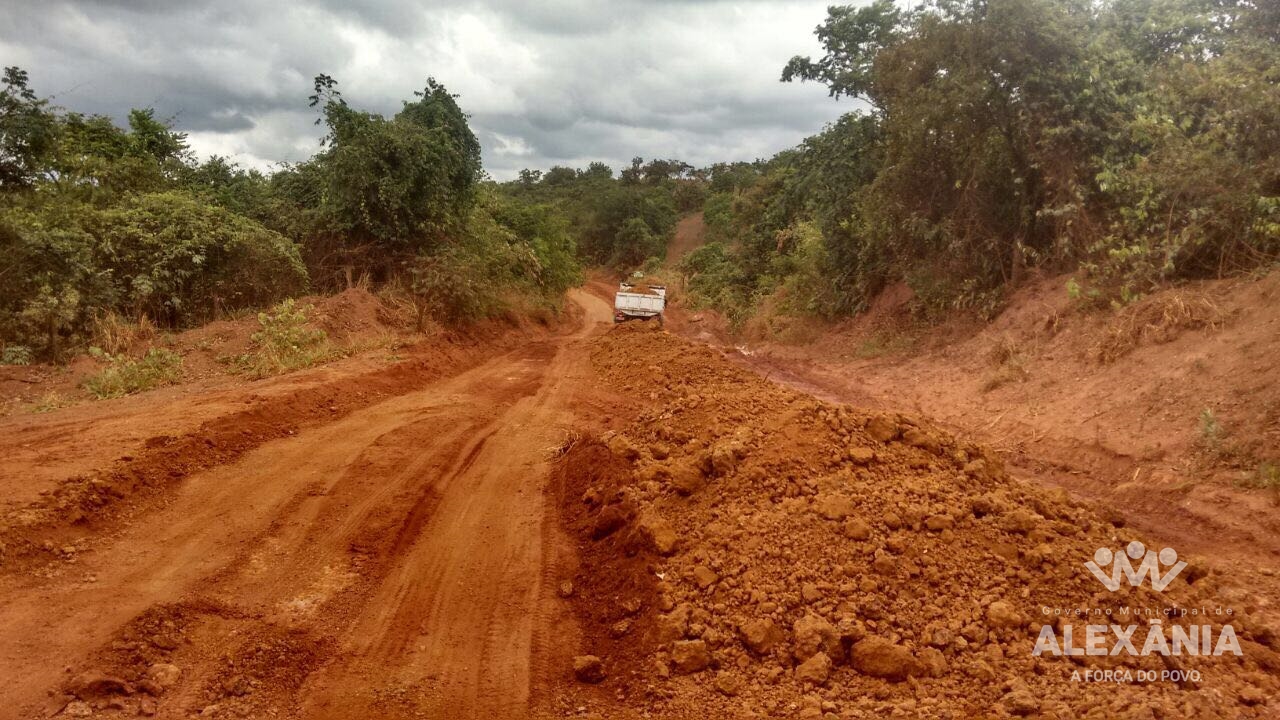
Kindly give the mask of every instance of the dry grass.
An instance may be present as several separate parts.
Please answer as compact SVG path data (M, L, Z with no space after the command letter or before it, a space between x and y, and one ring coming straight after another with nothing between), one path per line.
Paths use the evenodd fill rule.
M547 449L546 454L548 460L554 461L563 457L573 450L583 439L583 434L576 430L571 430L566 433L565 438L557 445Z
M1106 364L1117 360L1143 345L1170 342L1187 330L1204 329L1218 330L1226 321L1228 315L1204 294L1174 291L1145 300L1120 310L1103 331L1101 338L1091 349L1090 355L1098 362Z
M154 323L144 314L133 320L112 311L96 314L91 323L92 340L91 345L100 349L108 355L118 355L130 353L136 349L150 344L157 336L157 329Z
M53 411L70 405L75 402L73 398L66 397L54 390L49 390L34 401L28 408L30 412L39 414Z
M108 364L98 373L84 380L82 384L96 399L116 398L162 386L174 384L181 381L183 361L180 355L163 348L150 348L139 358L133 358L124 354L110 355L98 350L91 353Z
M388 318L398 323L411 323L416 332L431 334L433 330L438 330L439 326L430 316L430 305L422 298L414 293L404 280L397 277L385 283L377 290L376 295L387 310Z
M988 359L994 367L993 372L987 376L981 387L982 392L989 392L1005 385L1017 382L1024 382L1030 378L1030 373L1025 367L1025 357L1021 345L1009 335L1004 335L997 340L988 351Z

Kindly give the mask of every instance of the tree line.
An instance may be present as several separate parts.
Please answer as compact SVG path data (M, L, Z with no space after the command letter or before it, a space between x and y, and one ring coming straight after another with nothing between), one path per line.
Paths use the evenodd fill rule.
M243 169L220 157L196 160L185 137L147 110L133 110L124 128L103 116L89 116L53 106L30 87L26 71L6 67L0 96L0 347L10 359L56 358L91 342L94 324L107 316L146 317L164 327L179 328L257 308L303 293L337 291L363 278L400 287L444 322L464 322L504 312L514 300L554 304L581 276L569 222L550 206L513 200L484 183L479 144L454 96L432 78L390 118L349 106L333 77L317 76L310 101L325 132L318 152L305 162L284 165L269 174Z
M223 158L195 159L184 137L148 110L130 112L126 126L53 106L30 89L26 72L7 67L0 90L0 347L51 358L85 345L103 315L141 316L175 329L304 293L339 290L362 278L400 288L443 322L464 322L505 312L516 297L554 304L587 264L623 270L656 266L681 214L703 209L710 241L682 261L692 299L741 321L766 304L783 312L835 317L859 312L884 286L905 281L925 317L958 310L992 313L1030 269L1074 272L1073 291L1088 301L1126 303L1165 283L1269 268L1280 255L1280 7L1260 0L932 0L910 8L878 0L867 6L834 6L816 31L826 54L792 59L782 70L782 81L818 82L856 107L822 132L769 159L697 168L677 159L635 159L616 173L604 163L523 171L511 182L493 183L482 170L479 144L454 96L432 78L390 118L349 106L334 78L318 75L309 98L324 136L314 157L267 173L239 168Z
M698 300L741 318L772 296L790 311L831 316L855 313L887 284L904 281L914 290L917 309L927 314L962 309L992 312L1030 268L1075 272L1084 299L1125 303L1164 283L1243 272L1275 263L1280 246L1280 5L1252 0L934 0L908 10L888 0L865 6L835 6L815 32L827 52L822 57L795 57L782 70L782 80L823 83L834 98L852 99L859 107L798 147L747 167L731 188L710 193L705 212L713 242L685 262Z

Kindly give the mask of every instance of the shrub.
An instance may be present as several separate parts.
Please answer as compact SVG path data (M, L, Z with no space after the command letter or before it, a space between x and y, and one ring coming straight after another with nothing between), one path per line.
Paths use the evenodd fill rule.
M85 340L95 319L110 313L151 318L169 327L198 322L229 312L268 304L306 288L308 278L294 243L254 222L177 192L142 194L106 211L78 203L51 203L34 210L11 208L0 214L0 265L11 269L0 289L0 339L39 348L42 356L53 357Z
M139 316L136 320L130 320L118 313L109 311L94 314L90 328L92 346L100 348L108 354L119 354L127 352L132 348L154 339L156 335L156 327L146 315Z
M30 412L40 414L53 411L72 404L72 400L63 396L56 391L50 390L45 393L36 400L29 408Z
M444 323L456 325L497 316L507 308L507 303L500 293L501 288L510 287L518 250L511 246L481 240L455 244L429 255L419 258L412 268L412 287L414 294L421 298L423 311L431 314Z
M183 360L178 354L163 348L151 348L140 358L135 360L124 355L110 355L96 348L91 350L91 355L106 361L109 365L100 372L84 381L83 386L97 399L115 398L175 383L181 378Z
M310 326L309 316L313 309L310 305L298 305L293 299L287 299L268 312L260 312L257 317L261 329L250 337L255 347L253 352L241 364L256 377L262 377L311 366L335 356L324 331Z
M0 364L23 366L31 364L33 357L30 348L22 345L10 345L5 347L2 353L0 353Z

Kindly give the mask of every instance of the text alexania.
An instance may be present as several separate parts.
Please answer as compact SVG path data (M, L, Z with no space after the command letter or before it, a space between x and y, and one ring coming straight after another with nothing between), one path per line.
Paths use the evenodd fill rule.
M1238 656L1242 654L1234 628L1230 625L1223 625L1215 640L1212 625L1171 625L1170 636L1166 637L1161 623L1152 623L1138 646L1138 625L1088 625L1084 627L1083 643L1076 645L1080 638L1073 633L1073 625L1065 624L1060 637L1052 624L1042 626L1032 655L1104 656L1125 653L1132 655L1210 655L1217 656L1230 653Z

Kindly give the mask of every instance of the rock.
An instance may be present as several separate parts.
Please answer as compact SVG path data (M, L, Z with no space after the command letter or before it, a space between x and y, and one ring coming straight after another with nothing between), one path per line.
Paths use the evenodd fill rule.
M171 651L178 647L178 640L171 635L163 634L159 634L149 639L152 645L162 650Z
M831 493L820 495L815 502L815 510L827 520L842 520L855 513L854 500L844 495Z
M880 637L868 637L854 644L851 653L853 667L863 674L893 681L902 681L909 677L921 674L921 667L908 649Z
M954 528L954 520L950 515L942 514L931 516L925 520L925 526L928 530L937 532Z
M671 482L672 488L679 494L685 496L691 495L704 487L706 483L704 476L696 467L683 466L672 471Z
M742 623L739 628L739 633L744 644L753 652L760 655L767 654L784 639L783 631L770 619L762 618Z
M657 643L664 644L675 641L685 637L688 631L691 606L686 603L682 603L669 613L657 616L655 624Z
M1001 509L1001 505L994 496L989 494L972 498L969 502L970 510L975 517L980 518L997 512Z
M933 647L929 647L921 650L918 655L918 661L923 675L931 677L941 677L946 673L947 667L947 660L941 651Z
M871 418L868 422L865 429L866 433L873 439L882 443L886 443L895 439L899 436L900 429L897 422L888 416L882 415L878 415Z
M609 629L609 635L614 638L620 638L626 635L630 630L632 623L631 618L624 618L612 624Z
M625 526L628 521L628 515L625 509L618 502L606 506L597 513L592 528L591 537L596 540L603 539Z
M848 454L849 459L854 463L860 465L866 465L875 460L876 455L873 448L862 446L849 447Z
M706 669L710 665L711 656L704 640L684 640L673 643L671 654L672 663L677 671L684 674L699 672Z
M955 638L955 634L950 628L943 626L930 627L926 632L928 644L936 648L944 648L950 645Z
M831 657L838 657L840 653L840 646L839 635L833 625L823 617L809 613L797 620L793 626L793 641L792 652L794 657L801 662L820 652L824 653Z
M1267 694L1262 690L1252 685L1246 685L1239 690L1238 697L1241 704L1248 706L1255 706L1267 703Z
M575 589L573 582L569 579L565 579L560 582L557 589L558 595L562 598L569 598L573 596Z
M873 570L882 575L893 575L897 569L897 563L892 556L878 550L871 564Z
M721 671L716 674L715 685L716 690L725 695L731 697L736 696L741 692L742 686L742 680L735 675L725 671Z
M694 582L699 588L704 589L709 587L719 580L719 576L712 570L703 565L697 565L692 572Z
M1002 517L997 525L1003 530L1013 533L1026 535L1039 526L1045 521L1044 517L1025 508L1017 508Z
M146 697L142 697L139 702L138 713L143 716L154 716L157 711L157 704L152 698Z
M740 461L746 454L746 450L742 443L737 441L727 441L719 444L712 448L709 460L710 470L709 474L716 477L728 475L735 469Z
M167 663L156 663L147 668L146 675L147 680L162 692L169 690L176 685L181 676L181 670L178 666Z
M1022 717L1028 716L1038 712L1041 704L1027 688L1017 688L1008 693L1000 700L1011 715Z
M79 674L70 684L69 689L70 693L80 699L86 701L118 694L128 695L134 692L133 687L123 679L105 674L99 671L92 670Z
M670 454L670 451L669 447L661 443L655 443L650 445L649 450L652 457L657 460L664 460L668 458Z
M832 662L829 656L822 652L818 652L795 668L795 676L798 681L820 685L825 684L831 672Z
M930 434L918 428L910 428L903 433L902 441L906 444L926 450L930 452L937 453L940 448L940 444L937 438Z
M824 596L821 590L815 583L803 583L801 590L801 596L804 602L811 604L819 600Z
M843 533L847 538L858 541L867 540L871 534L871 528L864 520L853 518L855 519L847 519L842 529Z
M243 675L236 675L222 681L222 686L224 691L228 696L241 697L251 694L253 689L249 679Z
M609 449L616 455L632 462L639 457L640 453L639 449L626 437L622 435L616 435L608 441Z
M592 655L574 656L573 661L574 677L580 682L594 684L602 682L606 676L603 663L599 657Z
M679 538L673 525L664 518L652 513L646 513L637 522L637 530L648 548L660 555L666 556L673 554L679 543Z
M85 702L77 700L69 703L62 709L62 714L71 717L90 717L93 713L92 708Z
M988 626L997 629L1016 628L1025 624L1025 620L1010 603L1003 601L995 601L988 606L986 613Z

